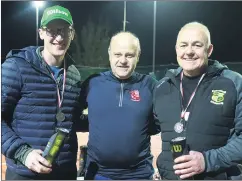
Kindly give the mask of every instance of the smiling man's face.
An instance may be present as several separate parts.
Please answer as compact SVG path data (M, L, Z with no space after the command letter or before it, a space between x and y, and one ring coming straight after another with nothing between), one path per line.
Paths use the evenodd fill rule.
M54 20L49 23L48 23L46 27L42 28L39 31L40 37L43 41L44 39L44 47L51 55L55 57L59 57L65 55L66 52L70 45L72 38L73 40L74 35L74 31L70 25L66 21L60 20Z
M211 54L213 49L213 46L208 44L208 38L205 32L201 29L197 27L191 27L183 29L179 32L179 34L177 39L176 48L177 60L180 67L182 67L185 75L190 76L194 76L199 75L202 70L207 66L208 62L208 58Z
M126 79L130 77L134 70L138 62L139 56L136 43L135 44L135 39L127 34L123 34L125 35L120 35L114 39L112 41L110 46L109 55L109 59L111 68L113 73L117 78L122 79Z

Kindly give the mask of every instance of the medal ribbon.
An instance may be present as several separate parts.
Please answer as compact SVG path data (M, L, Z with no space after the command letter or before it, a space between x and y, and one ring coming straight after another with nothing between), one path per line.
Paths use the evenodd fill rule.
M186 107L184 108L182 104L182 108L183 107L181 114L181 120L184 119L186 111L190 105L190 104L192 101L196 93L197 89L199 85L203 79L205 75L205 73L204 73L199 80L199 83L198 81L197 85L189 99L189 100ZM180 90L182 98L183 100L184 98L184 94L183 90L182 81L184 74L183 76L183 72L181 72L180 77Z
M58 100L58 104L59 108L61 107L63 100L64 91L65 87L66 77L66 64L64 59L64 69L63 82L61 95L60 97L60 92L58 84L52 72L51 71L51 75L56 83L57 91Z

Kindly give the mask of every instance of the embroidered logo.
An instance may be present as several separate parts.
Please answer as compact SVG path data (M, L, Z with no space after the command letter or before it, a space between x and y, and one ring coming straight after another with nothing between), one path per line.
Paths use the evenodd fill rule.
M131 99L133 101L140 101L141 99L140 98L139 91L137 90L132 90L134 91L130 91Z
M220 90L212 90L212 94L211 101L210 102L217 105L223 105L224 101L224 96L225 98L226 91Z

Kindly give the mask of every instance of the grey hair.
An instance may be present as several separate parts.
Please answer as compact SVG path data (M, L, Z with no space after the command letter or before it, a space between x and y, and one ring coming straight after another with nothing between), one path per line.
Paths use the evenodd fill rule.
M187 28L198 28L204 32L207 38L207 46L208 48L211 44L211 41L210 32L207 27L207 26L204 25L204 24L194 21L195 22L191 22L184 25L180 30L177 37L177 40L181 31Z
M134 43L137 49L136 49L138 57L140 55L141 51L140 43L139 39L135 34L128 31L121 31L112 36L112 38L111 38L108 50L109 52L111 49L111 45L114 40L121 35L127 35L133 38L134 39Z

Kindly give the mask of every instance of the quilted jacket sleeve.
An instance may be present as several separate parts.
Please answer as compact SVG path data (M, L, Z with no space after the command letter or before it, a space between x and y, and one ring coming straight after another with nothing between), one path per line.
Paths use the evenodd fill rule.
M2 81L1 102L2 105L1 110L2 117L1 126L2 130L1 134L2 138L1 147L2 145L2 154L9 158L13 159L15 153L17 149L26 144L13 130L11 127L11 125L13 118L13 113L18 102L18 101L21 97L21 89L22 85L21 80L21 76L20 72L16 63L16 59L10 58L5 61L2 65Z
M241 75L230 73L233 71L227 71L225 75L226 76L233 81L237 92L237 102L235 110L234 126L231 137L228 141L226 145L220 148L207 151L204 154L207 168L206 169L207 172L220 170L219 169L231 167L233 165L237 165L238 163L242 163L242 77Z

